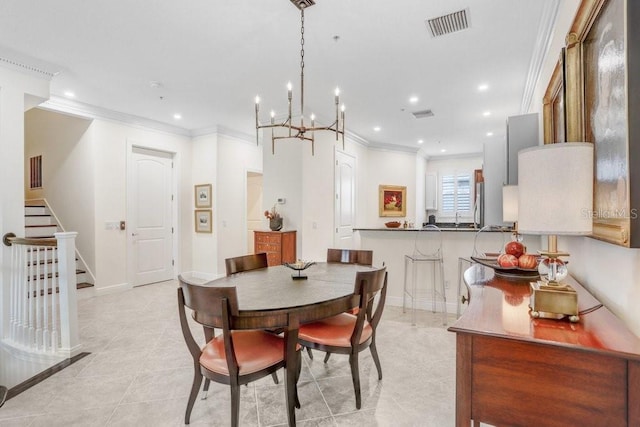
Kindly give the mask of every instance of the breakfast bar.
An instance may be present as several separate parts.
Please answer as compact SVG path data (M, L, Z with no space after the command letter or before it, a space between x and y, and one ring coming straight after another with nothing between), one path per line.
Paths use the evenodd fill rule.
M380 265L384 262L389 273L387 304L402 307L404 271L404 256L413 253L416 239L420 233L430 233L423 228L375 228L355 228L360 238L360 247L364 249L373 250L374 256L374 265ZM456 313L457 309L458 268L460 258L469 259L473 253L474 244L479 230L469 225L456 227L441 227L444 263L444 275L448 313ZM481 239L499 248L511 239L511 232L507 228L503 231L483 232ZM540 238L529 235L524 241L528 252L536 253L540 246ZM423 298L418 298L417 303L418 308L431 310L432 302L428 295Z

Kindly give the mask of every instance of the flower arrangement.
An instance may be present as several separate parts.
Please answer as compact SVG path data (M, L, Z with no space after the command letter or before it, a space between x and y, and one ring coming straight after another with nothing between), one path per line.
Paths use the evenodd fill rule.
M270 220L272 219L276 219L281 218L280 212L279 214L276 209L276 205L274 205L270 211L265 209L264 216Z

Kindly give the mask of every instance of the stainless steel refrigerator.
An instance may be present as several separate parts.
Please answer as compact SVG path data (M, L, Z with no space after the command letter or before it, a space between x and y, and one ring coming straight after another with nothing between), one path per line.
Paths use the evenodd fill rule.
M473 212L474 222L478 228L484 227L485 219L485 212L484 189L484 182L476 182L475 185Z

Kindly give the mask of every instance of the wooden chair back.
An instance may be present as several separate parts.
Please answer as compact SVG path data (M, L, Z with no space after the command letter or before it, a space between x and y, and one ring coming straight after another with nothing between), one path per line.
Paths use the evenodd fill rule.
M327 251L327 262L345 263L371 266L373 259L373 251L371 250L336 249L329 248Z
M225 259L226 275L227 276L242 272L268 267L267 253L259 253L229 258Z
M376 270L370 271L357 272L354 288L354 294L360 296L360 300L358 308L356 324L351 339L351 346L355 349L359 347L360 340L364 325L365 318L373 328L374 334L381 317L386 302L387 284L387 277L386 266ZM379 296L376 304L376 296Z
M277 315L261 316L250 323L251 330L234 332L239 329L248 329L247 325L241 326L238 322L239 311L236 287L217 287L206 284L195 284L179 275L178 299L179 317L183 336L194 362L195 375L185 414L185 424L189 424L190 415L204 375L206 379L204 390L208 390L210 380L231 386L232 426L238 426L240 398L239 386L269 375L277 379L276 371L286 366L284 339L259 329L264 329L273 324ZM224 358L227 370L208 369L201 361L204 354L211 356L211 348L207 349L208 353L203 353L203 349L194 338L187 317L185 307L192 309L192 318L203 327L206 344L217 348L219 341L211 344L211 340L222 340L224 347ZM271 363L258 370L250 371L241 375L237 349L241 349L240 358L247 359L248 353L250 358L259 360L261 351L272 349L278 345L282 345L281 359L273 358L268 359ZM235 336L244 336L235 347L231 332ZM294 356L291 363L298 367L300 363L299 356ZM222 329L222 337L213 335L214 328ZM292 402L288 400L288 414L294 414ZM299 406L296 388L295 395L295 405ZM272 337L270 341L264 341L265 336ZM277 337L281 342L272 341ZM248 350L247 343L251 346Z

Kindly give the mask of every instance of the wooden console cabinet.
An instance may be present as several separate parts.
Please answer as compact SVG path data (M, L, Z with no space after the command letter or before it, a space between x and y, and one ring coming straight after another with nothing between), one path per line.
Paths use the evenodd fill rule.
M292 263L297 260L296 249L296 230L292 231L254 231L254 253L266 252L269 266L281 265L283 263Z
M470 303L463 315L449 330L457 333L456 380L456 426L479 426L481 422L499 426L640 426L640 340L604 306L582 316L577 324L566 320L534 319L530 317L528 307L530 295L528 281L512 281L495 277L492 270L476 264L466 271L464 277L470 291ZM599 302L574 279L566 279L577 292L580 311L599 306Z

